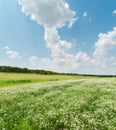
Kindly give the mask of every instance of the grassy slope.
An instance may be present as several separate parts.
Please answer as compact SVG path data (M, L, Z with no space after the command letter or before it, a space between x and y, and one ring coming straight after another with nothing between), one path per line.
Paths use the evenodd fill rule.
M73 79L82 78L82 76L75 76L59 75L47 75L31 74L26 74L22 73L24 74L17 73L19 74L15 73L0 73L0 87L5 86L20 85L20 84L31 83L39 82L54 81L64 80Z
M37 83L33 84L10 87L6 87L0 88L0 130L4 129L5 130L77 130L115 130L116 126L116 78L102 78L94 79L87 78L85 79L70 80L64 81L60 81L41 83Z

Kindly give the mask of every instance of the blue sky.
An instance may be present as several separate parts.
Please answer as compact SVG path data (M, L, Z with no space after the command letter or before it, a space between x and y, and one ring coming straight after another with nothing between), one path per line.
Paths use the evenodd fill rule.
M1 0L0 3L0 65L8 65L21 67L25 67L35 69L42 69L55 71L60 72L82 73L87 74L116 74L116 12L116 0L105 1L107 0L93 0L95 1L87 0L71 0L73 1L65 0L47 0L49 1L43 0Z

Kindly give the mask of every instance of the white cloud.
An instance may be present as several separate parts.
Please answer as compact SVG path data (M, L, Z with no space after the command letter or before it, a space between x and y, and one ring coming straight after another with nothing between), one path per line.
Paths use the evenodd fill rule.
M78 52L75 54L71 54L66 51L66 50L70 48L71 46L69 48L67 47L65 48L64 46L63 48L58 45L58 48L54 48L54 46L50 46L52 53L51 58L44 58L37 61L35 66L38 68L44 69L57 71L60 72L70 72L81 73L98 74L115 74L116 72L116 68L115 70L116 64L116 57L108 55L108 52L115 48L116 46L116 29L114 28L113 30L105 34L101 33L99 34L98 38L99 38L97 42L95 44L95 50L93 53L93 57L88 56L88 54L84 52ZM55 40L57 39L51 40L54 38L50 38L50 40L48 40L50 43L54 41L55 42L50 45L58 44L57 43L56 41L60 39ZM47 38L46 39L47 41Z
M4 49L9 50L11 49L7 46L5 46Z
M10 49L10 47L6 46L3 48L6 50L6 54L7 54L9 58L14 59L22 60L22 58L19 54L19 53Z
M113 16L116 15L116 11L115 9L112 13Z
M72 19L69 23L68 27L71 28L75 22L76 22L78 18L73 18L75 19Z
M71 48L72 48L72 43L65 41L61 40L59 34L58 36L58 31L55 29L45 29L45 38L44 38L46 42L48 47L52 49L51 50L54 56L55 55L60 54L62 52L66 51Z
M27 15L28 15L39 24L44 26L45 30L45 34L44 38L46 42L47 48L48 46L51 50L51 57L53 58L53 62L55 58L56 59L62 60L59 58L67 55L66 52L72 47L72 43L68 42L64 40L61 40L60 36L58 34L58 28L62 27L68 23L69 23L68 26L70 29L75 22L76 22L77 18L76 16L75 18L76 13L74 11L70 10L68 3L67 3L63 0L48 0L50 1L42 0L33 0L35 1L27 0L18 0L20 4L22 7L22 11ZM42 61L39 62L43 62L43 59ZM33 59L32 57L31 59Z
M85 11L84 13L83 11L83 17L87 17L88 15L89 14Z
M103 58L107 56L109 50L113 48L114 47L116 47L116 28L114 28L113 31L111 31L106 34L100 33L98 37L100 38L98 40L95 44L95 48L94 57L97 58Z
M92 57L90 57L87 53L83 52L78 52L75 54L71 54L69 53L69 49L73 47L73 43L69 42L65 40L61 40L61 39L58 33L58 28L62 27L68 23L68 27L70 27L74 24L77 19L78 18L75 18L76 13L70 9L69 5L63 0L18 0L20 4L22 7L22 11L27 15L28 15L39 24L44 26L45 32L44 39L46 42L47 47L51 49L51 56L50 58L46 58L38 59L38 57L34 56L29 57L29 61L32 65L33 63L34 68L45 69L57 71L62 72L74 72L81 73L102 74L109 74L116 73L115 64L116 66L116 59L113 55L112 57L107 55L109 50L112 50L116 45L116 28L106 34L100 33L98 37L99 38L97 42L95 44L95 50ZM87 17L88 15L86 11L83 13L83 17Z
M69 26L73 26L72 25L75 21L76 20L75 16L75 12L70 10L68 3L67 3L63 0L33 0L35 1L29 0L18 0L20 4L21 6L22 4L22 11L27 15L28 15L39 24L43 25L46 28L58 28L63 26L68 22L69 22Z
M29 62L33 64L33 63L38 62L38 57L36 56L33 56L29 57Z
M93 54L92 64L96 67L93 68L97 68L96 69L99 73L110 74L116 74L116 69L114 69L116 66L115 67L116 63L116 59L114 55L113 57L111 54L112 50L113 52L115 48L116 50L116 28L113 29L113 30L105 34L101 33L98 36L99 39L98 40L95 44L95 50Z
M34 67L34 69L38 69L39 60L37 56L30 56L29 58L29 62L33 70Z
M67 21L69 23L68 25L69 29L75 23L77 19L75 16L76 13L74 11L70 10L68 3L67 3L63 0L48 0L50 1L42 0L37 0L33 1L29 0L19 0L19 2L22 6L22 10L27 14L25 15L30 15L32 19L36 21L39 24L43 25L45 29L45 34L44 38L46 42L47 48L48 46L51 50L51 57L53 58L51 62L51 59L50 62L53 64L49 65L53 67L53 65L57 66L56 63L57 62L58 64L62 62L68 58L69 54L65 53L72 47L72 43L68 42L64 40L61 40L60 36L58 35L58 31L57 29L65 25L66 25ZM46 61L46 59L43 60L43 59L38 62L43 63L43 61ZM47 58L47 63L49 60ZM58 61L58 62L56 61L57 59Z
M19 54L18 52L12 51L6 51L6 55L7 54L9 58L14 59L16 59L21 60L22 58Z

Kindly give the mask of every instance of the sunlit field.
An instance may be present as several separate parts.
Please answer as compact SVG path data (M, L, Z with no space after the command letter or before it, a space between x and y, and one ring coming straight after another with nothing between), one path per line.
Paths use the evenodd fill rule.
M24 73L26 74L22 73L23 74L19 73L18 74L16 73L0 73L0 87L5 86L19 85L21 84L30 83L41 82L54 81L65 80L72 79L83 78L83 76L73 76L67 75L69 76L65 75L46 75L32 74L28 74Z
M0 89L0 130L116 130L116 78L78 78L76 79L57 81L35 83L12 86L2 87ZM54 79L59 79L56 75L56 77L52 76L51 79L54 77ZM28 77L28 79L36 80L32 77ZM12 78L8 79L11 80ZM22 78L23 81L23 76Z

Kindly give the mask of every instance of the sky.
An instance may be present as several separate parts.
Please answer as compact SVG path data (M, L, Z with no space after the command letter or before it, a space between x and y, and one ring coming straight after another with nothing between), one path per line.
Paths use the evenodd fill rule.
M41 69L54 71L59 72L73 73L86 74L109 74L116 75L116 0L79 0L16 0L0 0L0 65L13 66L32 69Z

